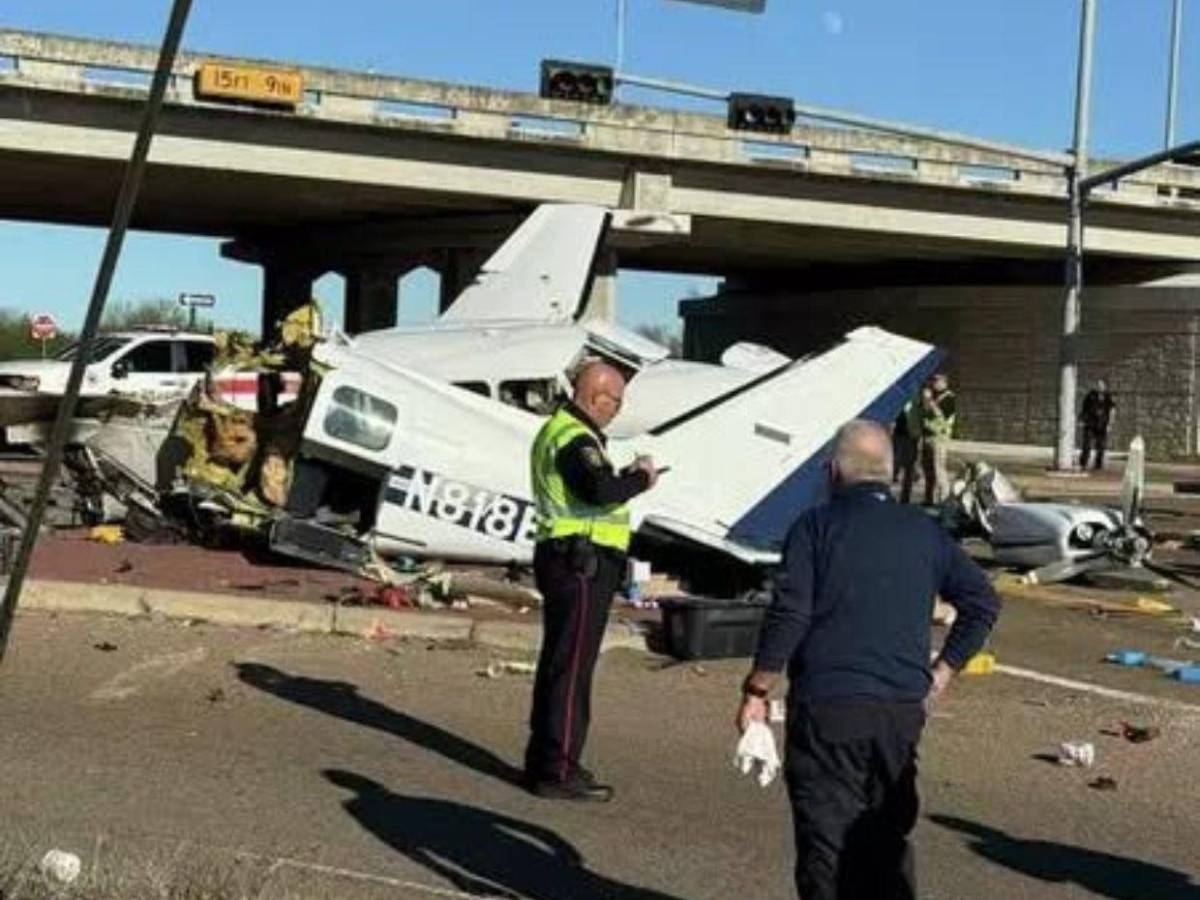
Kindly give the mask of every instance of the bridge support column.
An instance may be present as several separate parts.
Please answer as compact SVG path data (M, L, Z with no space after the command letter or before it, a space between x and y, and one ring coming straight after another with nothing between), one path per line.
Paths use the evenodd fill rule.
M440 271L441 276L439 306L439 312L445 312L463 290L472 283L493 251L489 249L475 248L458 248L445 251L445 258Z
M601 321L612 323L616 321L617 309L616 283L617 271L617 256L612 250L601 250L596 261L594 279L581 318Z
M262 308L262 337L268 340L274 333L278 322L293 311L312 300L314 280L324 273L292 263L278 262L266 262L263 267L264 274Z
M345 272L346 283L344 327L347 334L357 334L362 332L390 328L396 326L399 295L398 279L401 273L391 267L362 267Z

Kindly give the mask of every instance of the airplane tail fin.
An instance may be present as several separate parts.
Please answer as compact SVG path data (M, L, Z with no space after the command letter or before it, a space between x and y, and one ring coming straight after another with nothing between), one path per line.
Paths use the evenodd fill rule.
M577 317L591 290L596 257L612 215L603 208L582 205L546 204L538 207L485 263L475 281L462 292L441 316L441 321L525 320L546 323L570 322Z
M640 505L649 524L712 545L733 543L758 550L777 550L798 513L824 500L829 487L825 464L837 429L850 419L865 418L889 425L935 369L944 354L936 347L870 327L855 329L832 349L785 365L655 428L646 439L631 440L636 449L652 452L658 465L671 466Z

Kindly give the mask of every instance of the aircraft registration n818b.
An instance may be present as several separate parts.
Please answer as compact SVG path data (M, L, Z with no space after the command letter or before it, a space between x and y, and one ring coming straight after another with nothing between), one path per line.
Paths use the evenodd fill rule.
M825 495L827 450L836 429L849 418L866 417L889 423L936 367L942 354L932 346L870 327L858 328L825 352L795 361L759 346L739 344L726 351L720 366L667 358L667 349L612 324L579 317L610 216L606 209L582 206L540 206L484 265L480 275L434 324L334 338L316 347L314 358L327 368L305 426L301 457L368 475L365 490L377 490L378 504L371 537L381 553L506 563L531 560L536 519L529 482L529 449L541 424L570 390L570 375L584 361L598 357L620 367L630 378L624 407L610 429L609 454L618 468L644 453L671 471L631 504L640 553L653 559L657 548L719 556L751 564L774 561L791 521Z
M303 352L241 349L227 336L213 372L188 398L173 428L174 445L191 449L168 486L152 482L163 460L148 460L150 487L135 491L136 469L112 422L99 430L82 461L98 469L80 483L113 485L122 503L153 507L207 533L222 526L268 534L278 552L359 570L379 555L507 563L530 562L536 525L528 459L533 438L554 407L570 394L572 374L588 359L602 359L620 368L629 380L623 409L609 429L609 454L618 467L645 453L670 471L631 504L636 554L667 571L749 573L774 560L794 517L825 497L827 450L838 426L857 416L888 423L937 366L942 352L927 344L870 327L859 328L825 351L795 361L758 344L734 344L717 365L671 359L666 348L615 325L581 315L614 212L592 206L546 205L537 208L487 261L478 276L434 323L347 336L332 329L303 340ZM216 386L255 371L259 387L290 383L288 396L267 397L253 416L224 404ZM299 388L289 366L303 359Z

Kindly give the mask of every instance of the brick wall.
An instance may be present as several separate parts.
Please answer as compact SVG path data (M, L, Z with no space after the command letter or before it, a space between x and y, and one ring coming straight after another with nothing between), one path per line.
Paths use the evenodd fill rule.
M680 303L685 320L685 356L713 362L728 345L738 340L759 341L793 357L821 348L853 328L868 323L940 345L950 352L945 366L961 398L961 436L967 439L1051 445L1056 430L1058 363L1062 292L1060 288L1026 287L942 287L841 291L804 294L777 292L729 292ZM1080 399L1097 377L1106 377L1119 403L1112 444L1123 447L1138 432L1146 438L1150 454L1162 458L1196 453L1197 330L1200 317L1200 288L1164 287L1100 287L1085 289L1079 352Z

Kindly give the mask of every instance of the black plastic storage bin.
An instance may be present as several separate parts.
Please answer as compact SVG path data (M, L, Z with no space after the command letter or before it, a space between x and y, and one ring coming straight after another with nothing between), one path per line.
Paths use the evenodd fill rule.
M692 597L663 599L660 604L665 648L668 654L682 660L745 657L753 655L767 604L765 600L741 600Z

